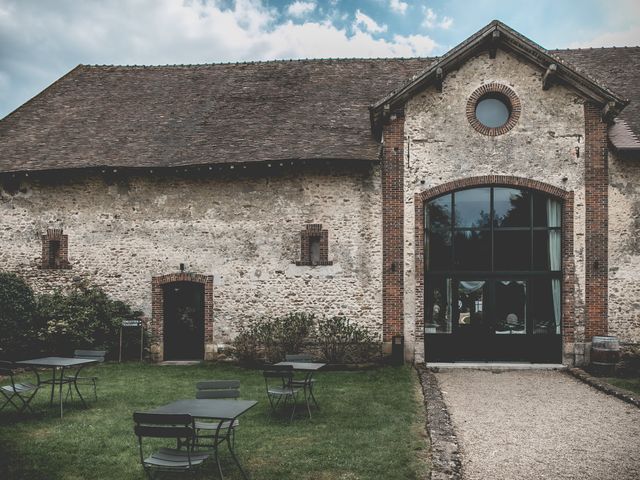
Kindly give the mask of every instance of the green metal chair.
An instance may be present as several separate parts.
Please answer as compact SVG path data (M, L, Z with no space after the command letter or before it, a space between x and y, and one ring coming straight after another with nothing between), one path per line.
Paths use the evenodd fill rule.
M285 409L290 399L292 402L292 411L289 421L292 421L296 410L297 396L302 388L292 385L293 375L293 370L292 366L279 366L273 365L263 369L263 375L265 382L267 394L272 412L275 412L284 398L283 406ZM307 401L307 409L309 407Z
M211 456L211 452L198 452L193 450L195 434L194 422L192 416L187 414L163 414L143 413L135 412L133 418L135 423L134 432L138 439L140 460L144 470L149 479L153 479L153 472L195 472ZM167 439L174 439L178 448L163 447L145 458L144 438Z
M314 387L316 379L312 378L312 372L305 374L304 379L292 379L292 385L304 388L305 398L308 391L311 398L318 409L320 408L314 394ZM286 362L314 363L314 359L312 355L307 353L300 354L286 354Z
M93 385L94 395L97 402L97 384L98 376L81 376L76 378L75 376L66 376L65 381L68 385L67 398L70 394L73 399L72 385L75 383L77 385ZM101 363L105 361L106 351L102 350L74 350L74 358L94 359Z
M227 435L231 435L232 444L235 445L235 430L239 425L239 419L232 422L226 421L221 422L201 421L195 419L195 425L196 433L195 446L215 446L219 439L224 439ZM196 383L196 399L237 399L240 395L240 380L209 380ZM210 440L212 444L201 443L201 440Z
M29 368L36 376L36 383L26 382L16 383L15 378L14 363L6 361L0 361L0 377L8 377L10 381L9 385L0 386L0 392L5 400L0 407L0 412L6 405L10 404L17 409L20 413L28 409L33 412L30 403L40 386L40 377L37 371L33 368Z

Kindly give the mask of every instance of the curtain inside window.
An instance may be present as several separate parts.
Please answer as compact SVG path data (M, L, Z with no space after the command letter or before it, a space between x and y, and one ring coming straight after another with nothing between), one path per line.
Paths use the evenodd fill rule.
M561 234L560 230L549 230L549 266L552 271L559 271L561 268ZM560 311L561 307L560 302L560 279L552 279L551 283L555 326L556 324L556 333L560 334ZM549 227L560 227L561 217L561 205L559 201L551 199L547 199L547 218Z
M472 293L481 289L482 289L485 283L484 281L459 281L459 289L463 292L467 294Z

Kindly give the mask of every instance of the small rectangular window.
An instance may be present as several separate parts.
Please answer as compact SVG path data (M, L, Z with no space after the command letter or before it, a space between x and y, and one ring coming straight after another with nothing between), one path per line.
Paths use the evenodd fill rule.
M319 236L314 236L309 238L310 258L312 265L318 265L321 261L321 247L320 249L321 240Z
M60 268L60 254L61 248L59 240L49 240L49 268Z

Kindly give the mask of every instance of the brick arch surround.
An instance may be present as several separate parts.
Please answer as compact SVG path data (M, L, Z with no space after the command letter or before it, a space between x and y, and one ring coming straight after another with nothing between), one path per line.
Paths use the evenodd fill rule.
M179 282L190 282L204 285L204 297L205 359L207 360L212 359L213 351L213 276L181 272L152 277L152 352L152 357L154 361L162 361L164 358L163 354L164 338L164 291L163 286L170 283Z
M414 195L415 214L415 240L416 250L415 254L416 288L415 292L416 300L415 335L416 345L424 345L424 289L425 285L424 266L424 208L425 202L444 194L463 189L487 186L500 186L525 188L543 193L562 201L562 244L561 248L562 262L562 339L564 352L570 351L575 340L575 313L574 308L575 272L573 234L574 202L574 195L572 191L566 191L560 188L538 181L520 177L495 175L464 178L442 184Z

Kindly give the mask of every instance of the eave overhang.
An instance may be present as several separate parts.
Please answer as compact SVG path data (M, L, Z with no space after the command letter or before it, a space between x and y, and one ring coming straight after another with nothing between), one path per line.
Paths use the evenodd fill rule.
M370 107L371 128L377 140L381 138L382 127L393 113L403 108L408 100L432 84L439 85L449 72L456 70L469 59L486 50L493 57L497 48L511 52L527 60L544 72L541 89L548 89L552 83L564 83L577 91L585 97L599 104L602 108L603 119L610 123L629 102L606 87L581 72L564 60L551 54L539 45L497 20L494 21L449 51L424 71L416 75L404 84Z

